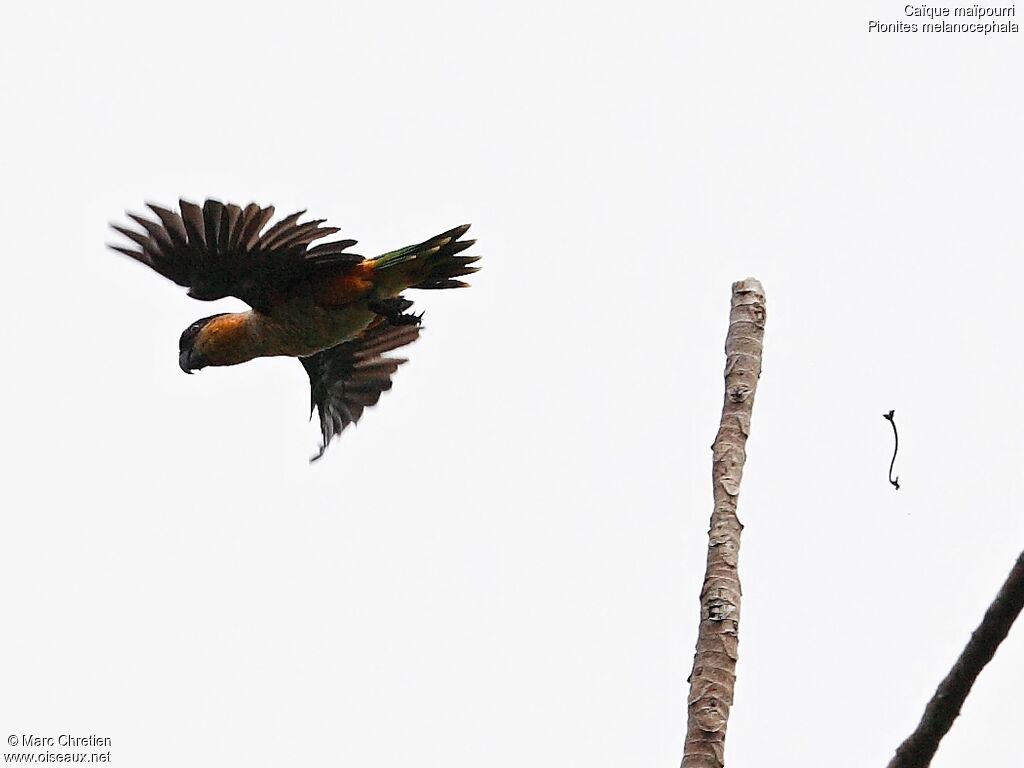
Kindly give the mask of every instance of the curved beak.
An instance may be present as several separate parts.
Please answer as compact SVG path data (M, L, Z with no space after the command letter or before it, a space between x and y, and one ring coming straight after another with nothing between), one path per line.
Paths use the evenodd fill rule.
M193 371L193 367L191 364L192 360L191 349L185 349L180 352L179 357L179 365L182 371L191 375Z

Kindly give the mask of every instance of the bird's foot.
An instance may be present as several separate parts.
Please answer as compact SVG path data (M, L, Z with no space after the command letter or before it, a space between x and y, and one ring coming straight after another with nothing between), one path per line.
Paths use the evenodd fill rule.
M414 304L405 298L399 296L385 299L373 299L368 303L369 309L378 315L384 317L391 326L419 325L424 313L417 314L404 312Z

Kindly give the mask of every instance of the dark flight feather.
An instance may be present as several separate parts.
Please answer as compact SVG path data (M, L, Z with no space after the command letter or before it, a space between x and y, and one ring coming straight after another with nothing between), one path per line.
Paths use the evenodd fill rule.
M140 232L117 225L111 226L138 247L110 246L146 265L172 281L189 289L189 295L199 300L214 300L233 295L260 311L268 311L276 297L285 295L290 287L308 278L322 278L324 268L345 269L363 261L363 257L345 250L357 242L349 239L309 247L315 241L340 231L334 227L323 226L324 219L299 223L304 211L294 213L266 228L274 214L273 206L262 207L252 202L244 208L210 199L201 206L185 200L179 201L180 213L149 203L157 222L129 212L128 217L144 231Z
M406 360L383 355L417 340L421 329L418 325L391 326L383 322L356 338L309 357L300 359L310 379L311 391L311 410L316 409L319 413L322 441L319 452L311 461L321 458L332 439L349 425L358 422L365 408L376 404L383 392L391 388L393 375Z
M208 199L203 206L203 215L205 226L205 237L208 250L213 253L219 253L220 227L224 206L216 200Z

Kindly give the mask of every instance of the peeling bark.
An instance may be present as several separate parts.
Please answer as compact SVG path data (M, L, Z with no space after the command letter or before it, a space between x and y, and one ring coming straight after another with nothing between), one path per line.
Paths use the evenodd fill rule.
M733 284L729 328L726 341L725 394L720 427L713 446L713 465L712 470L714 506L710 524L706 572L700 598L701 614L688 700L688 720L682 768L723 768L725 737L734 692L741 590L737 567L742 526L736 511L745 458L745 445L749 433L753 403L760 371L766 311L763 288L757 279L749 278Z
M950 729L981 670L990 661L1024 607L1024 553L1022 553L982 620L949 673L941 683L928 705L917 729L899 747L887 768L926 768L931 762L941 740Z

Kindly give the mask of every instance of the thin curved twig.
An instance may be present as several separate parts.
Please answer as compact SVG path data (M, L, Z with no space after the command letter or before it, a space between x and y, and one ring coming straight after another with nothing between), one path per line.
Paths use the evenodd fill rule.
M898 476L894 479L892 474L895 461L898 450L898 434L894 419L894 410L890 410L888 414L883 414L883 418L889 421L892 425L894 433L895 441L894 453L892 459L889 470L889 482L894 486L895 490L899 490L899 478Z

